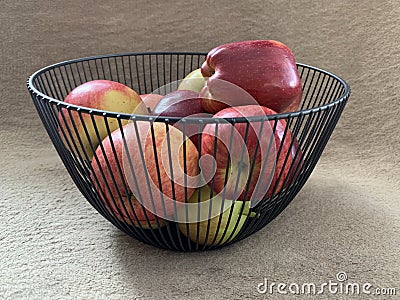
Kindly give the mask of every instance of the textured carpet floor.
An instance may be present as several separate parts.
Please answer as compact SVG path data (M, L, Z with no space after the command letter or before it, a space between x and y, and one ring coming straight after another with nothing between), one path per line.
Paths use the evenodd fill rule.
M295 295L258 294L257 285L267 279L271 282L296 283L313 282L317 284L335 279L338 272L346 272L350 281L360 283L369 282L375 287L395 287L400 295L400 148L400 49L398 45L400 30L400 6L398 1L373 1L364 2L337 0L308 2L251 0L245 1L142 1L7 1L1 1L0 20L1 43L0 62L0 180L0 299L297 299ZM291 47L298 61L330 70L346 79L352 87L352 95L341 119L320 161L308 182L289 207L267 227L249 238L229 247L213 252L184 254L156 249L131 239L116 229L93 209L74 186L44 131L25 87L25 80L35 70L46 65L71 58L99 54L154 50L190 50L207 51L217 45L232 41L267 38L281 40ZM324 293L315 299L352 299L349 295ZM364 295L354 299L397 299L389 296Z

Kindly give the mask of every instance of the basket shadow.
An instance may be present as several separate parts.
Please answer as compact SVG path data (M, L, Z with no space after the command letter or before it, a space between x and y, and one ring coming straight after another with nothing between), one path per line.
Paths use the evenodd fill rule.
M332 206L326 204L332 201L330 194L334 191L321 180L314 178L297 196L282 213L264 228L258 232L243 240L217 250L193 252L179 252L159 249L139 242L120 232L115 235L116 249L116 259L127 280L150 299L162 298L165 293L181 297L191 294L204 295L218 295L224 288L244 296L257 295L256 287L258 282L267 276L285 279L290 275L297 274L302 277L305 269L314 269L314 255L325 257L320 252L324 244L330 244L333 249L338 249L339 245L334 238L339 233L334 231L329 232L325 219L320 217L330 215L332 223L341 218L341 211L332 212ZM341 192L346 193L346 185L342 186Z

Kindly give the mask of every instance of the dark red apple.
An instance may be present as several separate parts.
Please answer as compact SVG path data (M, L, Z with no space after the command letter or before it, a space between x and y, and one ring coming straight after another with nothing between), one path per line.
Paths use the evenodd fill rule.
M233 96L223 85L221 86L221 80L229 82L245 90L261 105L270 108L279 113L298 110L302 97L302 87L295 61L292 51L284 44L280 42L272 40L254 40L250 41L237 42L218 46L209 52L201 68L202 75L208 79L205 86L200 93L200 96L208 99L203 100L203 106L209 113L216 113L224 107L251 104L255 104L252 102L248 103L247 99Z
M251 121L248 126L247 123L237 123L233 125L221 122L218 126L218 130L216 134L216 124L207 124L203 130L202 139L202 156L207 155L213 156L215 146L216 148L215 160L216 170L213 180L209 182L216 193L225 192L225 198L258 201L271 197L275 188L275 193L280 191L289 172L294 157L289 154L285 167L284 163L287 155L291 148L292 135L289 129L284 133L287 126L285 120L280 119L274 125L275 121ZM215 114L213 118L235 118L273 115L277 113L269 108L257 105L249 105L226 108ZM208 170L212 170L211 159L201 159L202 170L209 178ZM254 165L251 177L249 177L252 166L254 160ZM248 158L243 153L244 148L248 154ZM282 170L282 177L278 177ZM229 168L227 165L230 157ZM250 185L246 188L248 181ZM218 138L215 144L215 137Z
M200 98L198 93L190 90L176 90L165 95L158 103L154 108L152 114L157 116L176 117L182 118L191 117L197 118L212 117L212 115L208 113L203 109L202 104L202 99ZM185 133L193 142L197 148L198 142L198 136L202 129L198 124L188 123L185 126ZM181 130L183 130L183 123L179 122L173 125Z
M177 90L167 94L161 98L157 105L153 108L153 114L158 116L177 117L183 118L195 114L206 113L202 106L202 100L199 96L199 93L189 90Z

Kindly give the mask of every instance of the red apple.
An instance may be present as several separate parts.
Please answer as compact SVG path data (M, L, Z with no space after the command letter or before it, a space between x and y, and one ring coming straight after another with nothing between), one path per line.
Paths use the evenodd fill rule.
M203 101L204 108L211 113L215 113L225 107L252 104L248 103L246 99L242 99L231 94L224 87L219 84L219 80L228 81L240 87L245 90L261 105L270 108L279 113L297 110L300 104L302 96L302 87L293 54L289 48L284 44L280 42L272 40L254 40L252 41L237 42L218 46L209 52L201 68L202 75L208 79L204 88L200 93L201 98L211 98Z
M203 108L201 103L202 99L199 97L199 93L189 90L177 90L167 94L163 96L155 107L153 111L153 115L156 115L172 117L187 117L194 114L206 113Z
M140 97L135 91L120 83L106 80L95 80L84 83L72 90L65 99L65 103L96 109L131 114L133 113L146 114L147 112ZM86 160L85 153L87 154L89 160L91 160L93 155L91 144L95 150L100 143L107 135L107 128L103 116L94 116L94 123L89 114L81 113L83 121L82 123L78 111L71 111L71 118L67 109L62 109L58 116L60 124L59 132L66 146L71 145L71 151L78 153ZM114 118L108 118L108 124L111 131L113 131L119 127L118 120ZM100 138L98 138L95 129L96 125ZM126 124L129 120L122 120L122 124ZM65 140L62 130L67 135ZM75 142L77 151L72 143ZM83 148L80 144L79 139L82 142ZM74 125L75 124L77 132L75 132ZM85 132L85 127L88 133Z
M154 109L152 114L157 116L176 117L182 118L191 117L197 118L212 117L212 115L208 113L203 109L202 104L202 99L200 98L198 93L190 90L177 90L167 94L163 97L161 99ZM198 124L188 123L185 126L185 133L193 142L197 147L198 143L199 135L203 129ZM183 131L183 122L179 122L173 125Z
M165 125L161 123L153 123L154 142L149 122L139 121L123 126L123 136L120 130L116 130L102 142L103 151L101 147L97 148L92 164L93 173L92 178L100 195L106 195L102 199L110 208L113 213L122 221L130 223L130 218L135 226L141 225L147 227L157 228L156 214L160 223L164 224L163 220L174 214L175 201L184 203L186 195L190 197L195 190L190 187L186 189L180 183L182 179L178 169L183 167L184 154L182 148L183 134L177 129L172 127L168 132L171 145L177 147L177 151L172 151L172 163L175 179L173 183L169 174L170 162L167 154ZM196 176L198 168L198 151L190 140L186 140L186 168L188 176ZM152 188L149 192L146 177L149 181ZM144 164L141 159L140 150L143 150ZM150 222L150 226L146 220L145 211ZM125 149L125 145L129 150L129 156ZM155 145L157 156L153 153ZM165 199L159 195L161 190ZM138 187L135 183L134 176L137 180ZM99 180L98 184L95 177ZM134 215L135 211L137 220Z
M280 119L275 126L275 121L260 122L252 121L247 126L247 123L236 123L232 125L228 123L222 123L218 125L218 130L216 134L216 124L207 124L203 130L202 139L202 156L207 155L214 156L215 137L217 137L215 158L216 170L213 180L209 182L216 193L225 192L227 199L234 199L258 201L271 197L276 184L275 193L279 192L288 174L293 158L290 154L283 169L283 166L286 156L291 149L292 134L288 128L283 141L286 124L285 120ZM213 118L233 118L261 116L276 114L274 110L258 105L249 105L226 108L215 114ZM203 159L201 163L202 170L206 173L212 169L211 165L212 161ZM254 166L251 177L249 175L254 160ZM281 171L283 172L280 179L278 178ZM227 166L230 157L228 172ZM249 187L247 185L249 177ZM248 190L246 195L246 187Z
M300 174L304 162L303 157L303 153L297 140L293 136L293 144L291 150L291 154L292 160L293 160L291 169L287 177L287 181L285 185L285 187L287 187L293 182L297 179Z
M155 106L156 106L163 96L158 94L142 94L140 96L142 100L145 104L148 109L150 109L150 112L152 112Z
M111 139L108 137L103 140L102 144L105 154L99 146L96 151L96 157L92 161L92 166L93 172L91 177L97 191L107 208L121 221L132 225L139 226L139 224L146 229L152 227L157 228L157 217L152 213L143 207L132 194L125 176L122 162L124 142L120 130L116 130L111 134ZM165 224L164 219L158 218L160 226ZM149 221L149 224L146 220L146 214ZM114 154L111 140L115 150ZM124 129L126 134L126 125Z

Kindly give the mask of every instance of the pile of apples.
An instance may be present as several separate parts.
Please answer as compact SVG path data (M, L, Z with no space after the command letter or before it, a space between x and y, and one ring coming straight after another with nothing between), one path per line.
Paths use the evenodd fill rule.
M215 122L205 122L202 126L179 122L168 126L162 122L133 121L83 114L78 111L70 111L64 108L59 113L59 131L68 149L90 163L91 177L94 187L107 208L121 221L143 229L160 229L172 218L176 219L181 232L192 240L204 245L224 243L235 237L248 217L258 217L249 211L253 199L267 199L284 188L298 176L296 172L303 160L301 152L284 119L266 122L272 127L271 135L259 133L263 122L254 122L250 127L244 123L219 123L217 134ZM189 117L206 118L245 118L271 115L298 110L302 97L302 88L293 53L284 43L271 40L256 40L231 43L219 46L210 51L201 67L188 74L180 83L178 89L165 95L151 94L140 95L130 88L120 83L106 80L95 80L84 83L70 92L64 101L69 104L102 110L127 114L185 118ZM271 144L279 153L273 160L273 174L263 173L262 156L258 150ZM202 207L195 205L186 210L178 209L181 203L206 203ZM241 151L232 150L238 145L246 147L248 155L246 164ZM202 214L210 215L211 204L218 210L211 218L197 219ZM198 181L200 168L203 182L197 189L193 182ZM233 205L232 209L220 209L226 205ZM200 158L215 157L214 161ZM168 139L169 151L164 145ZM236 134L231 138L233 126ZM174 176L172 181L171 175L171 165ZM134 172L127 166L133 166ZM150 185L156 189L149 189Z

